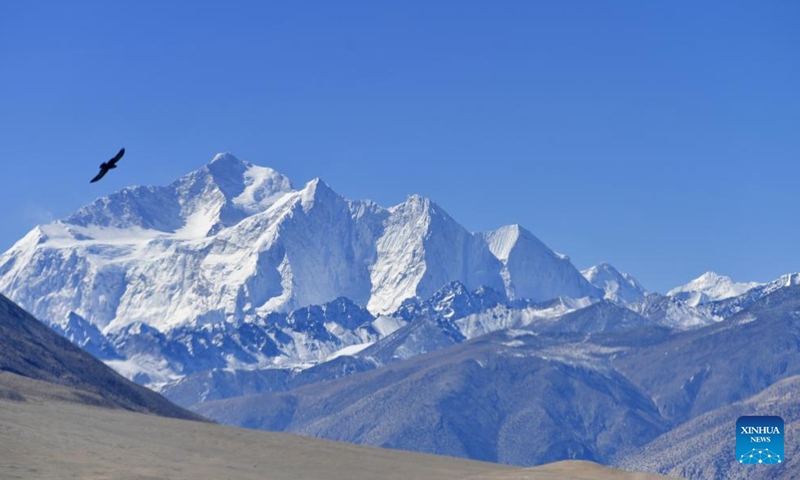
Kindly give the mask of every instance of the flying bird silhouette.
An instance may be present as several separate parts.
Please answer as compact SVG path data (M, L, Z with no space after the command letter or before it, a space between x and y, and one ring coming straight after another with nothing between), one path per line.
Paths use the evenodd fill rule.
M105 162L100 165L100 172L89 182L91 183L99 181L110 169L116 168L116 163L121 159L125 152L123 147L113 158Z

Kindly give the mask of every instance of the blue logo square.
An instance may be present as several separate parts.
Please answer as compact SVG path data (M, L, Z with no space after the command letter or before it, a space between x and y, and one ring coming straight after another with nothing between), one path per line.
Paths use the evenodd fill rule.
M785 462L784 451L784 420L777 416L741 416L736 423L736 461L741 464L752 464L775 465Z

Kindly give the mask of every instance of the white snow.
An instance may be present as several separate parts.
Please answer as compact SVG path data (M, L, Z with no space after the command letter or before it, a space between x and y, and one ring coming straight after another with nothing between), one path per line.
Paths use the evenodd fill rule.
M505 227L486 235L470 233L430 200L414 194L401 204L386 210L372 203L345 200L318 178L293 191L288 179L272 169L252 165L222 153L209 164L166 187L132 187L93 202L65 221L58 221L36 228L0 258L0 290L47 322L61 324L71 310L108 333L139 321L165 332L182 325L249 321L276 311L288 311L345 296L377 313L392 313L406 299L417 296L426 298L445 284L458 279L470 289L485 285L513 296L542 300L562 296L582 297L594 293L574 267L519 226ZM103 284L113 278L113 289Z
M792 273L783 275L777 279L764 285L761 294L766 295L775 291L779 289L796 285L800 285L800 273Z
M383 337L387 336L407 324L406 322L397 317L384 315L376 318L372 323L373 328Z
M559 299L554 305L545 307L533 306L521 309L511 308L505 305L499 305L495 308L459 319L455 322L461 332L469 339L478 337L494 331L512 329L518 329L551 322L568 313L588 306L595 300L586 297L581 299Z
M251 165L246 171L243 176L244 184L244 188L240 194L231 200L232 202L240 207L248 214L252 214L264 211L272 205L285 194L292 191L291 184L287 178L270 168Z
M342 356L353 356L375 343L373 342L369 342L361 344L353 345L341 349L326 357L324 361L329 361Z
M631 275L619 271L610 264L604 262L580 272L591 284L605 292L604 298L617 302L626 304L635 302L643 298L648 292Z
M137 378L138 376L146 375L151 379L148 383L151 389L157 389L166 384L182 377L173 373L166 360L155 358L149 355L142 354L133 356L124 360L111 360L106 362L107 365L125 377L131 379Z
M453 281L458 280L469 288L475 288L485 285L502 292L503 286L499 273L501 266L481 237L468 232L437 205L426 198L412 194L404 203L388 209L388 216L383 224L383 232L375 244L376 261L370 266L371 291L367 309L377 314L391 313L396 310L405 299L417 296L427 298L444 285Z
M521 227L517 224L504 226L485 234L486 241L493 255L503 262L507 262L511 251L515 245L520 236L520 231Z
M501 263L500 275L504 289L510 299L523 298L539 301L544 301L562 296L576 298L588 296L602 298L603 292L591 285L571 263L567 257L554 252L530 232L518 225L509 225L490 232L481 234L491 252Z
M229 154L219 154L210 163L164 187L129 187L84 206L69 218L36 227L0 257L0 291L41 319L53 325L64 325L72 311L109 336L139 322L166 334L180 327L197 329L260 322L274 312L287 312L345 297L377 314L393 313L407 298L427 298L443 286L457 280L471 290L484 285L512 297L545 301L560 297L585 298L579 301L563 299L552 307L511 310L502 306L486 314L458 320L460 328L471 337L502 328L530 326L586 305L604 294L582 277L566 256L554 252L528 231L515 224L489 233L471 233L429 199L416 195L389 209L370 202L344 199L318 178L295 191L286 177L269 168L252 165ZM364 329L349 331L329 322L325 326L335 339L317 340L307 332L290 332L277 358L257 357L255 365L304 368L351 348L372 342L406 325L401 318L379 315L368 334ZM112 364L130 377L146 373L154 384L169 381L176 375L165 360L142 354ZM253 365L231 357L225 360L230 368L249 368Z
M730 277L719 275L710 271L684 285L675 288L669 291L666 295L681 299L691 306L697 306L703 303L725 299L741 295L753 288L762 285L756 282L742 283L734 282Z

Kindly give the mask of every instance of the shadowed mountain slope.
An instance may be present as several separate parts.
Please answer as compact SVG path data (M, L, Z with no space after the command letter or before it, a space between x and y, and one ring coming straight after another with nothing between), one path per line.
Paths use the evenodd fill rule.
M696 416L754 395L780 380L800 374L800 286L789 286L769 294L723 322L687 332L671 333L665 340L649 345L639 345L621 352L613 363L617 369L656 401L662 415L674 424L679 424ZM615 340L605 345L615 347L619 338L609 337Z
M539 335L521 331L502 331L371 371L332 381L313 384L287 392L257 395L196 405L198 412L221 422L248 427L284 431L379 446L429 452L518 465L535 465L562 459L577 458L601 461L611 455L633 435L643 444L666 430L653 402L622 376L608 367L611 351L582 341L584 334Z
M154 392L130 382L105 365L50 329L5 297L0 294L0 397L21 401L28 399L56 397L82 403L185 419L202 420L199 416L178 407Z
M800 418L800 376L794 376L778 382L761 392L743 401L724 406L699 416L662 435L641 449L630 452L612 463L625 468L660 472L692 479L709 479L744 480L755 478L767 480L790 479L800 479L800 464L795 460L800 452L800 442L796 441ZM790 460L780 465L759 466L755 465L740 465L735 460L735 427L737 418L746 415L778 415L784 419L786 431L785 457Z

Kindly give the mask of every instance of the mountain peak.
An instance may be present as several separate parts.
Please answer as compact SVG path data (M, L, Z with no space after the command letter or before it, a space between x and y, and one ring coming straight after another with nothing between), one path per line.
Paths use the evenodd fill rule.
M218 154L200 171L207 171L212 177L214 182L228 199L232 199L240 195L246 190L268 190L267 194L284 193L291 190L289 179L272 168L254 165L227 152Z
M389 208L388 211L396 218L413 219L421 219L429 225L435 222L443 222L448 224L457 223L446 211L429 198L418 194L412 194L407 197L405 201Z
M550 249L537 237L531 232L517 223L503 226L493 231L483 233L483 235L487 242L492 253L501 261L507 262L512 251L519 245L522 240L536 246L551 255L559 259L566 260L570 260L564 255L558 254Z
M591 283L595 277L596 278L602 275L609 275L617 277L623 277L626 275L628 275L621 272L608 262L603 261L593 266L586 269L581 272Z
M733 280L729 277L720 275L715 272L711 271L707 271L692 281L695 282L701 283L708 282L731 281Z
M537 301L548 300L559 296L582 297L599 297L603 294L588 282L574 267L566 256L553 251L531 232L517 224L511 224L481 234L490 251L503 265L501 273L509 298L525 298ZM542 272L547 272L547 276L540 276Z
M645 296L647 292L635 278L628 274L618 270L612 265L606 262L601 262L599 264L582 271L582 274L591 284L605 292L604 298L612 301L624 303L631 303L641 299Z
M229 152L220 152L214 156L209 164L229 164L246 163L234 155Z
M315 178L306 183L306 188L310 188L316 190L317 188L321 188L331 190L330 186L326 183L319 177L315 177Z
M428 198L418 194L410 194L403 203L392 208L397 209L401 209L417 214L429 211L436 205Z
M210 163L178 179L166 186L142 186L128 187L104 197L99 198L90 204L80 208L77 212L66 219L66 223L83 227L96 226L126 229L133 227L170 233L190 231L201 236L235 224L247 216L264 211L281 196L293 190L288 178L271 168L256 166L227 153L220 153L215 156Z
M708 271L686 284L677 287L669 291L666 295L686 301L690 305L694 306L711 301L721 300L740 295L755 287L762 285L756 282L743 283L733 281L730 277L718 274L712 271Z
M245 173L252 165L239 159L228 153L220 153L215 156L210 163L203 168L209 173L214 182L227 198L231 198L237 195L243 190L244 184L243 178Z
M343 198L321 179L317 177L308 182L304 187L302 191L302 205L305 210L307 210L315 205L320 201L325 202L332 199L339 199L343 200Z
M493 231L484 233L484 237L486 240L491 252L501 261L507 261L510 253L516 244L518 240L525 232L529 233L517 224L511 224L499 228Z
M207 217L211 212L218 211L218 225L212 216L211 220L216 226L211 228L210 232L216 232L218 228L232 226L248 216L265 211L283 195L292 191L292 185L288 178L271 168L254 165L229 153L219 153L206 166L178 180L174 184L180 198L179 203L185 206L195 204L191 209L202 217Z
M419 194L411 194L407 196L407 198L406 203L411 204L419 204L423 205L430 204L430 199Z

